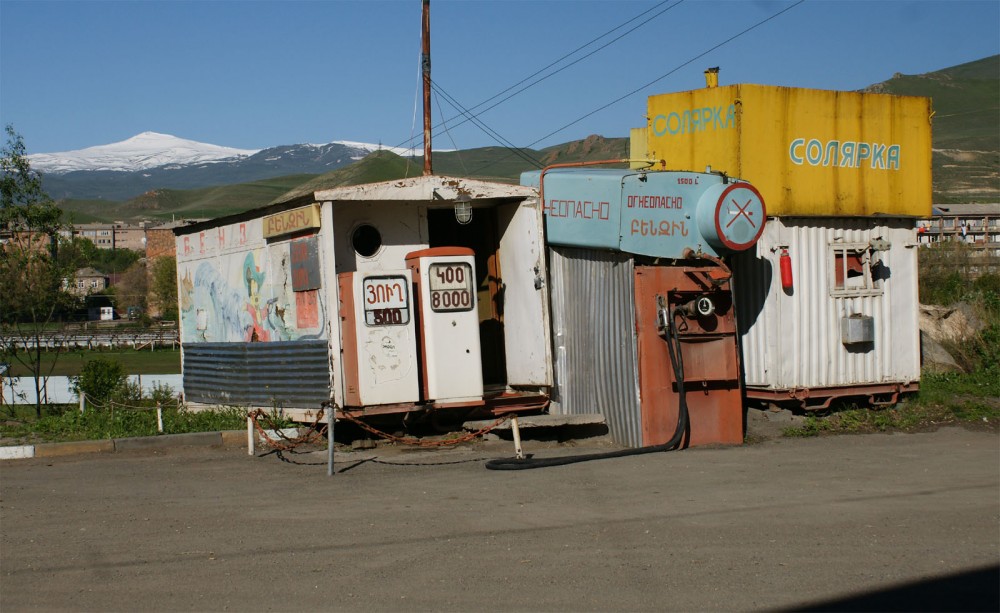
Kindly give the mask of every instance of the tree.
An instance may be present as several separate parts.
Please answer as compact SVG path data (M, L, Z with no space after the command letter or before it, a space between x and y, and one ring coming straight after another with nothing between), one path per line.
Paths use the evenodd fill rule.
M51 329L54 322L75 305L76 299L64 288L73 281L73 267L58 257L60 231L64 229L61 211L42 189L40 176L30 168L22 137L8 124L5 128L7 139L0 152L0 269L0 358L14 360L30 371L34 381L36 396L36 415L41 416L46 380L55 367L56 359L48 361L47 367L43 368L42 353L46 345L52 345L57 358L62 345Z
M177 283L176 260L171 257L161 257L155 259L151 265L151 273L150 290L153 301L161 318L176 321L178 317Z
M128 268L119 278L113 289L118 309L122 311L133 306L139 306L144 312L147 308L147 293L148 289L146 265L143 259Z

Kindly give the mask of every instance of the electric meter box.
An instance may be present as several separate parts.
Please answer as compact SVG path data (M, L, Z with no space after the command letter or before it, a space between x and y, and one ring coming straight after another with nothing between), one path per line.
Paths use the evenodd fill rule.
M338 276L340 292L343 344L343 365L345 381L345 406L361 406L415 402L419 400L419 368L417 358L417 338L410 270L391 270L342 273Z
M474 257L473 250L457 247L439 247L409 253L406 257L407 265L412 272L420 315L420 338L424 400L442 404L482 403L483 385Z

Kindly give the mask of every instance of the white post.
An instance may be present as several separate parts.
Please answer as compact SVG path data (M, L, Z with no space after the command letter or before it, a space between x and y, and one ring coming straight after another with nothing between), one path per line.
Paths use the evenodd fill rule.
M517 416L515 413L511 420L511 425L515 447L516 459L523 459L524 455L522 449L521 440Z
M86 399L85 393L82 389L80 392L79 406L80 414L84 414L85 410L85 405Z
M255 452L254 445L254 437L253 422L252 418L248 412L247 419L247 443L248 455L253 456Z
M162 434L164 430L163 429L162 407L160 401L157 401L156 409L157 413L158 432Z

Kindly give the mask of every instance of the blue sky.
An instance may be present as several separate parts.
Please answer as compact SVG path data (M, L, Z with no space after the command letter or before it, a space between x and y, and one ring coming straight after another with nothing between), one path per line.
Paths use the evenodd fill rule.
M13 124L32 153L65 151L119 141L148 130L219 145L244 148L344 140L400 145L420 134L419 97L420 1L293 1L108 1L0 0L0 124ZM511 144L540 148L596 134L627 137L629 128L643 125L647 95L702 87L705 67L721 66L720 81L851 90L889 79L894 73L921 74L1000 53L1000 0L909 1L787 0L687 0L655 17L678 1L431 0L432 77L443 91L469 109L640 14L646 14L558 65L564 65L642 23L635 31L479 116L486 125ZM496 140L471 124L455 126L434 135L434 148L448 149L498 145ZM440 95L434 109L435 125L458 114ZM784 9L789 10L715 50L708 50ZM635 93L553 135L549 134L637 89ZM647 88L642 86L675 71Z

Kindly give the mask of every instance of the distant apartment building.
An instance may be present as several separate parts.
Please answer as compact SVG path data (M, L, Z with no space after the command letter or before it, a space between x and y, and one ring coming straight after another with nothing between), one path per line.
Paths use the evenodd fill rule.
M929 220L918 222L918 241L926 244L945 240L957 240L971 244L995 256L1000 255L1000 203L971 203L969 204L938 204L933 206L933 217Z
M74 236L88 239L97 247L103 249L126 249L144 252L146 247L146 230L149 222L141 222L135 225L118 222L112 223L93 223L76 225L73 229Z

